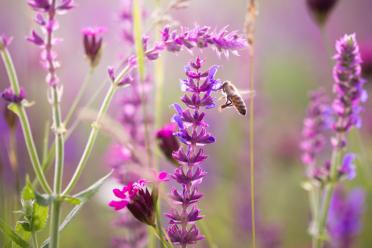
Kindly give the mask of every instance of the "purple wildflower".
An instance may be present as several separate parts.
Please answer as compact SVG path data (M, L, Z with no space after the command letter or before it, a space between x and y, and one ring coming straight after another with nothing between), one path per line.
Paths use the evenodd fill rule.
M102 46L102 33L104 33L106 29L102 27L87 27L82 30L83 36L83 41L85 52L86 55L89 60L91 67L94 67L98 65L101 56Z
M367 77L371 77L372 75L372 39L371 41L362 43L360 46L360 50L361 58L363 62L362 66L362 70L363 76Z
M173 152L178 151L180 145L174 133L175 132L177 127L174 123L171 123L167 124L159 130L157 132L156 136L159 142L159 146L161 150L167 159L173 163L177 164L177 161L172 157Z
M317 21L319 25L323 25L326 21L330 13L335 6L338 1L339 0L307 0L307 4L308 8L316 21Z
M365 80L361 78L361 59L358 45L355 38L355 34L350 35L346 35L336 42L336 47L337 53L334 57L336 61L336 64L333 70L333 75L335 82L333 90L336 95L332 105L334 111L337 117L336 121L334 124L334 129L339 136L333 140L333 145L336 147L341 147L345 146L346 142L344 134L348 132L351 127L355 127L359 128L361 124L360 112L362 111L361 103L366 101L367 97L367 93L363 88Z
M304 120L302 132L302 141L300 145L302 152L302 162L308 166L307 171L308 175L312 177L315 170L316 164L316 158L319 153L323 150L326 140L324 131L328 128L329 124L330 108L328 104L328 99L323 89L319 89L321 90L313 91L310 95L310 102L307 110L307 114Z
M354 162L355 158L355 154L351 153L348 153L344 156L341 167L339 170L339 174L341 177L345 177L349 180L351 180L355 178L356 174L356 168Z
M350 248L354 246L352 244L355 237L359 232L361 227L361 220L363 209L365 195L362 189L353 189L350 193L346 194L341 188L337 188L332 198L328 220L328 227L331 238L332 247L343 248Z
M6 34L2 34L1 36L0 34L0 50L2 50L8 47L11 43L13 39L13 37L5 35Z
M198 191L198 186L207 173L198 165L207 158L200 146L212 143L216 140L206 129L207 125L203 120L205 115L201 108L214 107L214 100L211 95L212 91L216 90L220 85L220 81L214 78L217 70L217 66L213 66L206 71L201 71L203 61L197 57L196 61L185 67L187 79L181 81L182 87L187 93L180 99L186 104L186 110L184 110L177 104L175 104L176 113L173 119L178 124L178 130L175 134L184 145L177 151L173 153L173 158L182 165L176 169L172 177L182 188L180 191L172 188L171 197L177 204L181 206L180 209L174 209L166 215L170 220L170 224L168 228L168 234L172 242L183 247L194 244L203 238L200 234L198 229L194 223L202 218L196 204L202 196Z
M59 84L59 79L56 73L57 68L61 66L57 58L57 53L53 50L53 46L61 40L53 37L53 32L59 28L59 25L55 17L57 13L58 14L62 14L74 7L74 3L73 0L62 0L58 5L56 1L42 0L28 0L29 6L33 8L33 10L37 12L35 19L35 21L40 27L43 33L45 33L45 37L41 36L39 33L32 29L31 35L26 39L30 42L38 46L42 49L41 56L41 63L48 73L46 77L46 81L49 85L54 87Z
M9 87L10 88L6 88L1 94L2 98L7 101L11 103L20 103L25 99L26 95L25 91L22 87L20 90L19 94L17 94Z

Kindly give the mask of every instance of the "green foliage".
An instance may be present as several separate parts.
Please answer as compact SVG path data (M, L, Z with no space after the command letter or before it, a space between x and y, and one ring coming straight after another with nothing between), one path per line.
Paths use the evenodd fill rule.
M83 206L89 199L95 195L106 180L111 176L112 172L112 170L110 173L98 180L88 188L73 196L64 196L62 199L67 202L72 203L70 204L76 205L67 215L59 227L59 232L61 232L74 218L80 211ZM47 248L49 246L50 238L48 238L48 239L44 241L41 247L43 248Z
M31 248L31 247L26 240L21 237L18 233L12 230L12 228L3 221L0 218L0 231L1 231L14 242L14 243L23 248Z

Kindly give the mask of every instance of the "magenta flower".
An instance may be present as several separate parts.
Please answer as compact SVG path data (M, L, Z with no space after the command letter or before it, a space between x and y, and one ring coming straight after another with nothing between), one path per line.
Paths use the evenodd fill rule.
M203 121L205 114L202 109L206 109L214 107L214 100L210 94L221 85L220 81L214 78L217 70L217 66L213 66L206 71L201 71L203 61L197 57L196 61L185 67L187 79L182 80L182 87L187 93L180 99L186 104L186 110L184 110L177 104L175 104L176 113L172 119L178 124L178 131L174 133L184 145L173 153L173 158L178 161L181 166L176 169L172 177L181 187L180 191L176 189L172 189L170 196L179 208L175 208L165 215L170 219L170 224L168 228L168 234L171 241L184 247L195 244L199 240L203 239L194 223L202 218L196 204L202 196L198 191L198 186L207 173L200 167L200 163L204 161L207 157L204 152L200 147L201 146L215 142L214 136L207 132L207 124Z
M161 150L167 159L173 163L177 165L177 161L173 158L172 154L179 149L180 144L179 143L175 135L175 130L176 132L177 126L173 123L169 123L157 131L156 137L158 141L158 144Z
M22 87L20 90L19 94L17 94L9 87L10 88L6 88L1 94L2 98L8 102L13 103L20 103L25 99L26 95L25 91Z
M155 211L156 205L158 198L158 193L156 187L152 187L151 194L149 188L147 186L148 182L143 179L137 180L139 181L129 183L121 189L114 188L113 191L114 195L120 200L113 200L109 202L109 206L118 211L127 208L137 220L144 223L148 225L155 226ZM156 177L155 182L163 182L168 180L168 176L166 172L160 172Z
M91 67L94 67L98 65L101 56L102 40L102 35L106 30L105 28L101 27L87 27L82 30L83 36L83 41L85 52L86 55L89 60Z
M13 37L5 35L6 34L2 34L1 36L0 34L0 50L2 50L8 47L11 43L13 39Z

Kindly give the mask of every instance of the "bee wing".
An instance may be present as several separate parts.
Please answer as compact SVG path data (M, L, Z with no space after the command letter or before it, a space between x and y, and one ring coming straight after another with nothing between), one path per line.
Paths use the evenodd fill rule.
M256 92L251 90L239 90L239 93L243 96L250 97L248 98L253 97L257 96L256 95Z

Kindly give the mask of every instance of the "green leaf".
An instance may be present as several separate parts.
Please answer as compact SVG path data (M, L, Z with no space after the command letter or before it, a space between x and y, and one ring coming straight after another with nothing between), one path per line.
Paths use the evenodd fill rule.
M8 105L8 109L10 110L18 116L19 116L20 112L20 106L18 104L12 103Z
M59 232L61 232L74 218L79 212L85 203L98 192L99 189L107 179L111 176L112 172L112 170L110 173L98 180L88 188L70 198L72 198L80 200L80 204L74 207L67 215L59 227ZM49 246L50 238L46 239L41 246L41 248L46 248Z
M7 236L15 243L21 247L24 248L31 248L31 247L26 240L25 240L19 235L14 231L13 231L11 227L4 222L4 221L0 219L0 231L1 231Z
M31 236L31 232L29 232L25 231L21 224L17 222L16 226L15 227L15 232L21 237L25 240L27 241L29 240Z
M35 201L34 205L34 209L32 221L32 231L38 231L46 227L48 216L48 207L42 206L38 204Z
M35 196L34 191L31 184L28 181L22 190L22 192L21 197L22 195L22 200L27 201L35 199Z
M96 182L86 189L74 195L75 198L79 198L82 202L85 202L91 198L99 189L103 184L111 175L113 171L110 172L110 173L98 180Z
M81 202L82 201L78 198L71 196L63 196L62 199L62 201L64 201L70 204L75 205L79 205Z

